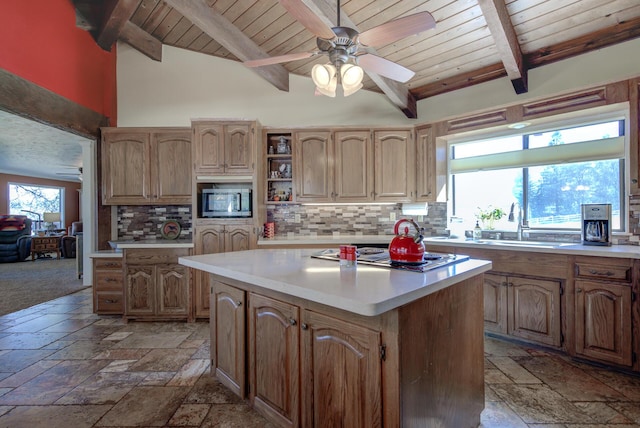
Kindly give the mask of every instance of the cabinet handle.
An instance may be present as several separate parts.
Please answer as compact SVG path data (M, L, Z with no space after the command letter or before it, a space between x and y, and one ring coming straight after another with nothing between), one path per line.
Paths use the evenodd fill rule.
M602 272L595 270L591 269L590 271L589 269L589 273L593 275L606 276L611 276L615 274L609 271L603 272Z
M104 303L117 303L117 300L108 299L104 301L106 302Z
M630 181L634 184L637 184L638 182L638 180L634 178L635 179L633 179Z
M236 304L238 306L242 306L242 301L237 301Z
M579 287L576 291L577 293L581 293L583 290L580 288Z
M308 330L308 325L306 323L302 323L301 326L302 330Z
M289 321L292 326L295 326L297 323L298 322L294 319L292 318L291 317Z

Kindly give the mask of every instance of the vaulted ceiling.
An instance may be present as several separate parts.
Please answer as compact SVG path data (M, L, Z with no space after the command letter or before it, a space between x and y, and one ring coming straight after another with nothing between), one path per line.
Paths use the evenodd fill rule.
M450 91L508 76L516 93L528 92L527 74L530 69L638 37L640 33L640 3L636 0L371 0L343 0L340 9L340 24L362 32L392 20L423 11L430 12L436 21L436 28L376 48L375 54L416 72L415 77L403 84L368 71L364 83L364 89L383 93L410 118L416 118L416 101ZM307 8L327 27L338 25L336 0L111 0L100 2L89 0L75 0L78 26L90 31L103 49L109 50L117 39L127 43L154 60L162 61L162 44L186 49L235 61L241 61L317 50L316 38L308 22L301 24L296 8ZM317 55L309 58L251 69L281 90L288 91L288 73L309 76L314 64L327 62L327 56Z

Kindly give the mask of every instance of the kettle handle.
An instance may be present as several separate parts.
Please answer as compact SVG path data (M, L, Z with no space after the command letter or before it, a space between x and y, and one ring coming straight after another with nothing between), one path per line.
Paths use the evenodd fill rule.
M397 221L394 227L394 234L397 236L399 233L399 229L400 225L406 222L412 224L416 230L417 234L414 236L414 240L417 244L418 243L422 241L423 237L421 234L421 229L416 222L412 219L402 219L398 221Z

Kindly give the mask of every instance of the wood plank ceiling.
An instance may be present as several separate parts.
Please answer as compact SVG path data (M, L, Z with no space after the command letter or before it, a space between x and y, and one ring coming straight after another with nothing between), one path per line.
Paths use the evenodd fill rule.
M409 117L416 117L415 101L439 94L507 76L518 94L528 91L527 73L529 69L635 38L640 35L640 2L633 0L402 0L343 0L341 4L340 24L354 28L361 32L394 19L423 11L431 12L436 21L436 28L375 49L376 54L417 72L411 80L403 84L369 73L364 82L364 89L383 93ZM107 50L119 38L154 59L161 60L161 43L235 61L316 50L316 37L291 16L277 0L109 0L100 8L92 0L75 0L79 25L91 31L100 45ZM318 55L310 58L252 69L281 90L288 90L288 72L308 77L314 64L328 62L326 55ZM337 25L336 0L300 0L329 26Z

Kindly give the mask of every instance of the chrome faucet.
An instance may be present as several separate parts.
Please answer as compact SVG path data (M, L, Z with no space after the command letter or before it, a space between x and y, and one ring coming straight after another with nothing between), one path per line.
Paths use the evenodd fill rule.
M517 219L517 240L521 242L523 235L523 228L525 228L523 221L524 221L522 208L519 202L513 202L510 209L510 212L508 216L508 222L512 222L516 221L514 212L517 204L518 210Z

